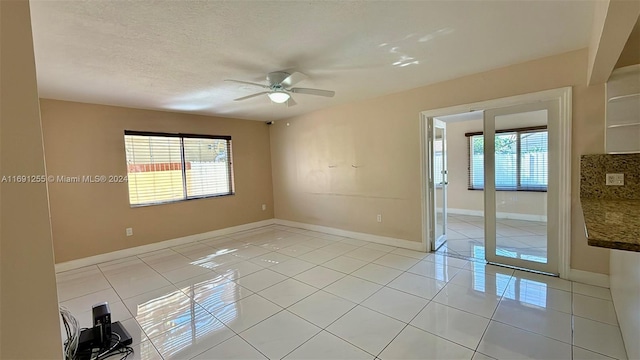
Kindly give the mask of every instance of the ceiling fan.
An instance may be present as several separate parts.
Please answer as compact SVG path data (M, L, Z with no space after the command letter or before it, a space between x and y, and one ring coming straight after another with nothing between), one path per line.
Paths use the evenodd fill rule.
M234 101L241 101L266 94L273 103L287 103L288 107L296 104L290 94L295 93L331 97L335 95L334 91L306 88L291 87L295 84L307 78L307 76L299 72L288 73L286 72L270 72L266 78L269 85L243 81L227 79L226 81L255 86L268 90L261 92L234 99Z

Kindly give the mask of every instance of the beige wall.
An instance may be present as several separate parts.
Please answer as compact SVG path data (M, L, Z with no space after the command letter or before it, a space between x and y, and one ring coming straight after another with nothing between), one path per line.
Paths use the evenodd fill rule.
M303 116L276 122L271 128L271 147L274 184L275 214L277 218L415 241L421 240L421 213L420 134L419 115L421 111L505 97L573 85L572 174L572 202L573 206L572 227L571 268L608 274L608 250L587 246L581 212L578 208L579 155L590 153L602 153L604 149L604 85L587 87L587 50L583 49L386 96L319 111ZM376 214L383 214L383 223L376 223Z
M447 204L448 208L478 211L484 211L484 192L477 190L468 190L468 168L469 162L468 145L469 139L464 133L483 131L483 124L482 120L466 121L446 123L447 139L447 159L448 181ZM546 217L546 202L547 192L497 191L496 195L497 211L502 213L532 215L540 217ZM514 122L509 128L543 125L537 122Z
M0 301L0 340L0 359L60 359L62 354L52 244L46 183L12 183L3 181L0 186L0 220L0 285L2 289ZM39 109L29 7L28 1L0 1L0 64L1 103L0 108L0 159L2 176L25 175L37 175L46 173L42 142L42 133Z
M47 165L49 173L55 176L110 175L127 175L124 146L124 130L223 135L232 135L236 195L231 196L193 200L161 205L133 208L129 206L127 183L101 184L55 183L49 185L54 246L57 263L214 230L273 218L273 204L268 126L262 122L250 121L68 102L42 99L41 107ZM126 238L124 230L132 226L134 235ZM267 205L266 212L261 210L262 203Z

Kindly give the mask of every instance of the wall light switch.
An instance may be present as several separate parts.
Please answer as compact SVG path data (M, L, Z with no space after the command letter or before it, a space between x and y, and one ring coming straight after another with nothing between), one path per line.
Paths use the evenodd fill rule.
M607 173L606 176L606 185L613 186L623 186L624 184L624 174L622 173Z
M131 228L126 228L126 236L132 236L133 234L133 229Z

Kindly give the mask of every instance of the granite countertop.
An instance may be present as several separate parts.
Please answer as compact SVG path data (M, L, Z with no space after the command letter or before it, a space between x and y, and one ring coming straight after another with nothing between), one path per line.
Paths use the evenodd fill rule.
M640 200L628 199L616 199L616 200L592 198L581 198L581 202L589 245L614 249L634 251L640 252Z

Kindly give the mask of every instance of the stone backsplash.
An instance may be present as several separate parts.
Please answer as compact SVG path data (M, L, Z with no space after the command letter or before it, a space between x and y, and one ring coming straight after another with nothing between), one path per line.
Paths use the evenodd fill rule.
M580 194L583 198L606 199L633 199L640 200L640 154L599 154L595 155L581 155L581 173ZM606 186L606 173L624 173L624 186Z

